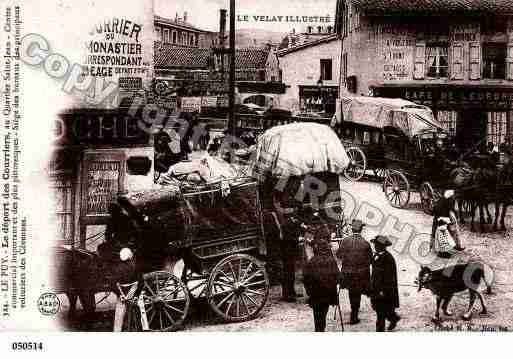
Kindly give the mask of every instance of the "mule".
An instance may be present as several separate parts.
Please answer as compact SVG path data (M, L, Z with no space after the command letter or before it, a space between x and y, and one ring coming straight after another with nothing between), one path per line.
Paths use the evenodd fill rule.
M461 316L465 320L470 320L472 315L475 299L479 298L482 309L481 313L486 314L487 310L483 295L477 291L482 279L485 282L488 292L491 292L491 287L486 281L484 269L484 264L477 262L468 262L470 263L458 264L437 270L433 270L422 265L418 275L418 289L419 293L423 288L429 289L436 297L436 309L432 319L435 323L440 321L440 316L439 311L441 307L445 316L453 316L452 312L448 310L448 305L455 294L467 290L469 291L469 303L468 310Z

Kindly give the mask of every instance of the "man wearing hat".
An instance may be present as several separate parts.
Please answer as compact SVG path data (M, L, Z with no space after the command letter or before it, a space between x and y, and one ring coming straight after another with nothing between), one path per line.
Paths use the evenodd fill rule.
M299 238L303 233L301 217L301 209L299 204L292 201L292 203L285 201L283 196L273 194L273 204L274 208L273 215L278 232L280 247L280 255L283 267L281 280L282 292L282 301L291 302L295 302L297 297L303 296L295 291L295 279L296 263L299 253Z
M385 331L386 319L390 323L388 327L389 331L394 329L401 318L394 310L399 307L399 301L396 263L394 257L385 249L392 244L387 236L379 235L371 240L375 248L375 254L373 260L373 268L371 280L372 292L372 297L371 301L373 309L376 311L377 318L376 323L376 331L381 332Z
M445 191L443 197L434 204L433 211L433 221L432 228L431 245L431 249L435 248L434 247L434 242L436 230L439 222L439 219L443 217L449 218L451 219L451 223L447 225L447 228L454 240L456 245L454 248L456 250L461 251L465 249L462 245L461 240L459 234L459 230L454 210L455 204L454 194L455 194L454 190L450 189Z
M352 222L352 230L353 234L340 242L339 248L336 253L337 258L341 260L341 277L340 282L341 288L348 289L351 311L350 324L356 324L360 322L358 318L362 294L369 294L370 284L370 268L373 258L373 253L370 244L365 240L361 234L364 225L362 221L355 219Z

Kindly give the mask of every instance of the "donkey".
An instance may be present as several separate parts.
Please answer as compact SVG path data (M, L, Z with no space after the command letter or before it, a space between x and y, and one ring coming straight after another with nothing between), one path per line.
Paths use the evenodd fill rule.
M447 316L453 316L452 312L448 310L448 306L454 294L468 289L469 293L469 305L468 310L461 316L465 320L470 320L476 296L479 298L482 309L481 313L486 315L487 311L483 295L477 291L482 279L487 287L488 293L491 293L491 287L486 281L483 263L473 261L468 263L458 264L437 270L432 270L428 267L422 266L419 272L417 281L418 283L418 292L425 288L429 289L436 297L436 309L432 321L436 323L440 322L440 317L439 310L441 305L444 314Z

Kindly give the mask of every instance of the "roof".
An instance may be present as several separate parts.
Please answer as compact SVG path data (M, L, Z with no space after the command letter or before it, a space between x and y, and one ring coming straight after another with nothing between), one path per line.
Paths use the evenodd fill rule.
M513 12L513 1L509 0L348 0L353 4L361 9L379 12L396 12L400 11L415 12L491 12L501 14L505 12Z
M295 46L283 49L278 51L278 56L280 57L290 53L321 44L337 40L339 39L337 34L333 34L324 37Z
M189 23L183 21L177 21L172 19L166 18L156 15L154 17L154 22L157 22L176 27L193 31L206 33L211 31L209 31L200 29L196 27Z
M194 48L158 42L155 42L155 68L169 68L192 69L207 69L213 56L213 50L208 48ZM241 48L236 50L236 67L237 71L252 71L265 68L270 49L264 48Z
M205 48L196 48L184 47L170 44L166 44L156 41L155 46L154 63L156 68L170 68L203 69L207 69L209 66L209 62L212 55L211 49Z
M267 48L240 48L236 50L236 68L240 70L259 69L265 68L266 63L270 50Z

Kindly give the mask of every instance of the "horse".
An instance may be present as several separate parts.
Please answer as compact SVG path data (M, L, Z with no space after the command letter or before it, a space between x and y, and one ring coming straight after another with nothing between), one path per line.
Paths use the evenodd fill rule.
M511 156L507 156L504 164L502 168L498 173L497 186L497 191L495 205L495 214L494 225L493 227L495 231L500 230L506 230L505 223L505 217L508 207L513 204L513 163ZM498 226L499 222L499 214L500 216L500 227Z
M474 221L477 209L479 209L480 227L481 232L485 231L484 227L485 219L483 214L486 214L486 223L492 223L492 218L488 206L495 201L496 194L495 191L497 184L498 173L496 167L488 161L481 161L481 163L473 168L466 165L456 167L449 173L449 186L455 189L456 195L457 213L460 223L465 223L463 207L465 202L470 205L471 223L471 231L476 231Z
M469 305L468 310L461 316L465 320L470 320L476 296L479 298L482 309L481 314L486 314L487 310L483 295L477 290L482 279L487 286L488 293L491 293L491 285L486 282L484 265L476 261L465 263L459 263L452 266L436 270L432 270L422 265L417 278L419 292L424 288L429 289L436 297L436 309L432 321L438 323L440 319L439 311L441 306L445 316L453 316L452 312L448 310L448 306L454 294L467 290L469 291Z

